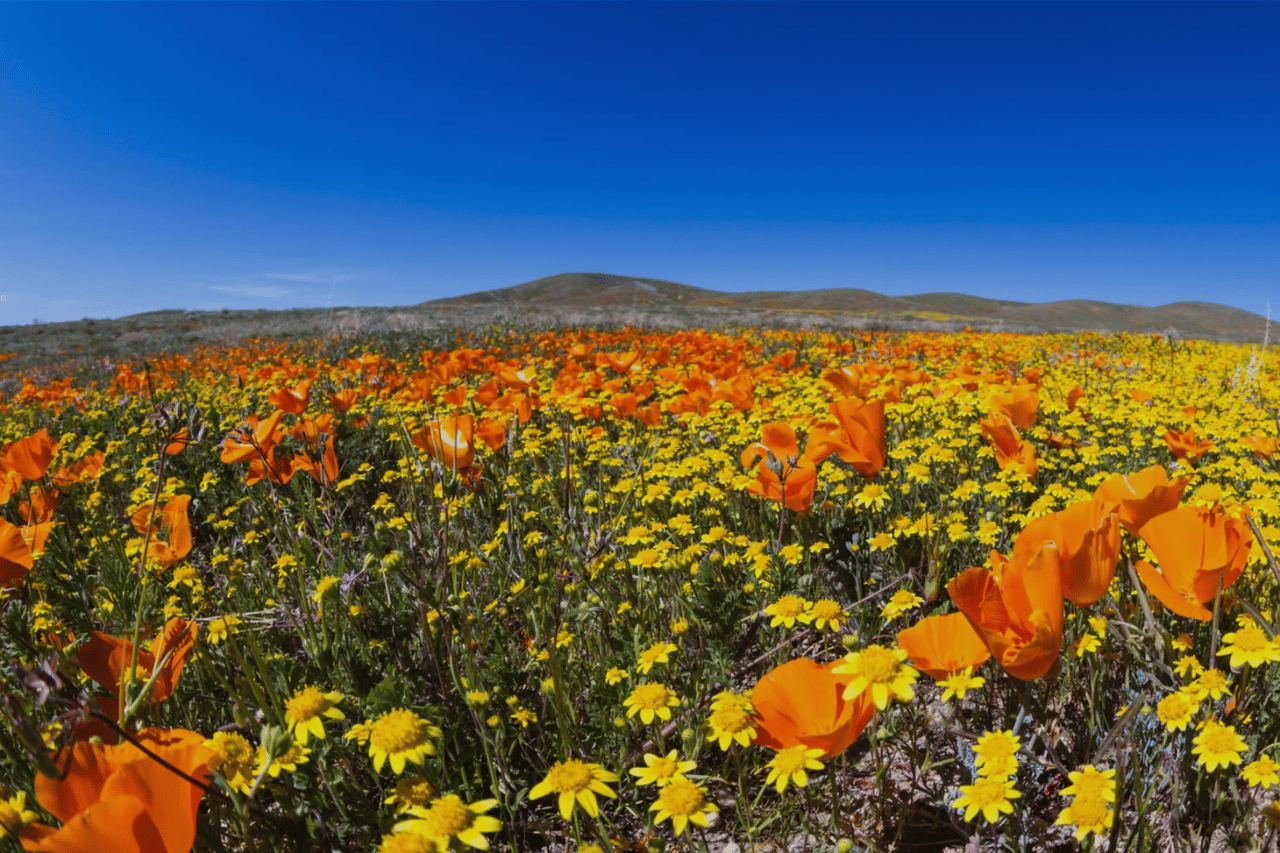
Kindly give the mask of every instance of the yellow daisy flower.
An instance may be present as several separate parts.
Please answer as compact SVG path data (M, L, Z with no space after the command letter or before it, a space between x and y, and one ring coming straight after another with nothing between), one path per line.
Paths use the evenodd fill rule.
M383 714L370 724L369 739L369 754L373 760L375 772L380 772L389 758L392 771L398 775L403 772L407 762L421 765L426 757L436 754L436 748L430 738L442 736L443 731L412 711L396 708Z
M488 850L490 845L484 834L498 832L502 825L500 820L483 814L499 804L497 799L488 799L466 804L456 795L451 794L435 800L428 808L414 807L409 810L416 818L397 823L394 828L398 832L410 832L419 834L433 841L443 850L447 850L451 839L456 838L465 845L482 850Z
M705 827L710 826L706 814L719 811L718 807L706 799L706 790L687 779L683 778L675 780L660 789L658 798L650 807L650 811L656 811L655 823L660 823L670 817L675 834L678 838L690 823Z
M345 714L333 706L344 699L342 694L337 692L323 693L313 685L299 689L287 702L285 710L285 720L289 730L300 744L305 746L311 736L322 740L326 738L323 722L324 718L340 720L345 718Z
M637 686L624 701L624 706L628 708L627 717L639 715L642 722L647 725L652 723L656 717L664 721L672 719L670 708L679 706L679 699L661 683L646 683Z
M558 806L562 819L569 820L576 804L581 806L593 818L600 816L596 793L614 799L617 795L604 783L618 781L619 777L599 764L587 763L574 759L554 764L543 780L529 791L529 799L537 799L553 793L558 795Z
M851 675L852 679L845 689L843 696L844 700L850 700L869 688L876 706L880 710L885 709L890 699L895 698L901 701L910 701L914 696L913 685L918 676L917 671L905 663L908 657L907 653L899 648L890 649L873 643L861 651L845 656L843 664L833 669L834 673Z

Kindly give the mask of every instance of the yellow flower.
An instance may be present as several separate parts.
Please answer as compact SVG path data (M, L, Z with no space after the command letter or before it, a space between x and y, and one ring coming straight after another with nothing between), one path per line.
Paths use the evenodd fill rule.
M248 791L255 777L255 752L246 739L242 735L232 732L218 732L202 744L216 753L215 757L210 763L210 768L216 770L223 778L230 789L244 793Z
M684 779L686 773L690 772L696 768L696 762L692 761L679 762L677 750L672 750L664 757L646 753L643 758L646 766L642 768L633 768L628 772L637 778L636 785L648 785L652 784L662 787L677 779Z
M890 599L881 610L881 616L887 621L892 621L903 615L923 602L922 598L909 590L899 589Z
M1074 656L1082 659L1085 655L1096 651L1101 645L1099 638L1094 634L1083 634L1073 643L1072 647Z
M1156 711L1158 719L1166 725L1168 731L1178 731L1186 728L1199 706L1199 696L1184 689L1167 696L1157 704Z
M787 628L792 628L795 624L809 608L809 603L799 596L791 595L784 595L772 604L765 608L766 615L773 617L770 623L770 627L777 627L781 625Z
M326 738L323 722L324 718L342 720L346 716L334 706L344 698L339 692L323 693L315 686L307 686L297 691L286 703L285 720L290 731L301 745L305 746L311 736L322 740Z
M624 702L624 706L628 708L627 717L639 715L642 722L647 725L653 722L655 716L665 721L671 719L671 707L679 706L679 699L661 683L647 683L636 686Z
M527 728L531 723L537 722L538 718L537 713L527 708L517 707L511 715L511 719L520 724L523 728Z
M376 853L443 853L439 845L433 840L419 833L410 831L396 831L390 834L383 835Z
M1215 668L1205 670L1187 689L1195 693L1200 700L1206 697L1216 700L1228 693L1228 684L1226 675L1221 671Z
M1189 634L1184 633L1179 635L1170 643L1175 650L1187 652L1192 646L1192 639Z
M1020 737L1007 730L999 730L988 732L978 738L972 749L976 756L975 764L981 774L988 775L1009 775L999 773L996 768L1005 768L1012 761L1016 770L1016 756L1021 744Z
M1086 797L1096 797L1108 802L1115 802L1115 768L1100 772L1092 765L1085 765L1079 771L1069 772L1070 785L1062 790L1061 794L1065 796Z
M1259 667L1269 662L1280 660L1280 648L1270 640L1259 626L1250 622L1247 626L1243 626L1233 633L1225 634L1222 638L1222 648L1218 651L1219 656L1230 655L1229 665L1233 669L1239 669L1246 664L1252 667Z
M963 699L969 690L973 690L982 687L985 683L985 677L972 675L973 666L971 666L960 672L953 673L939 683L943 689L942 700L946 701L952 698Z
M801 744L780 750L766 766L770 770L765 784L776 784L777 793L782 793L790 781L798 787L807 787L807 770L823 770L823 764L817 760L825 752L819 748L809 748Z
M581 806L593 818L600 816L596 794L612 798L617 796L605 783L618 781L619 777L599 764L587 763L574 759L562 762L557 762L542 781L532 788L529 794L529 799L537 799L552 793L557 794L559 811L563 819L569 820L576 804Z
M398 823L394 828L397 832L410 832L419 834L433 841L441 850L447 850L451 839L456 837L460 842L476 849L487 850L490 845L482 833L493 833L499 831L502 825L500 820L483 814L499 804L497 799L482 800L468 805L456 795L451 794L436 800L427 808L415 806L409 810L416 818Z
M397 813L402 813L413 807L424 807L436 798L437 792L433 784L422 775L413 774L404 776L397 780L394 790L384 801L389 804L395 803Z
M369 754L373 759L375 772L380 772L389 758L392 771L398 775L403 772L407 762L421 765L426 756L436 755L436 748L430 738L442 736L442 730L411 711L398 708L384 713L370 724L369 739Z
M725 691L717 695L712 704L711 714L707 722L707 728L712 738L716 740L723 751L727 751L732 743L736 742L745 748L754 740L756 733L753 705L748 697Z
M1055 825L1065 825L1074 826L1076 841L1082 841L1090 834L1103 835L1110 831L1114 821L1114 809L1099 797L1076 797L1068 807L1064 808L1055 821Z
M1190 655L1183 655L1175 663L1174 670L1180 677L1196 677L1204 671L1203 667L1195 657Z
M805 622L813 624L817 629L822 630L838 631L848 618L848 614L838 602L830 599L823 599L813 603L809 612L800 618Z
M1241 776L1248 785L1255 787L1268 788L1280 782L1280 766L1264 753L1242 769Z
M1003 776L982 776L972 786L960 786L961 796L952 803L953 807L964 810L964 819L971 822L980 811L986 821L994 823L1000 819L1001 813L1011 814L1013 810L1011 800L1021 798L1021 793L1014 789L1010 780Z
M7 837L16 837L23 827L36 821L39 817L37 813L26 808L26 794L23 790L16 794L0 801L0 839Z
M845 700L850 700L869 688L877 708L883 711L891 697L906 702L914 697L913 685L918 676L917 671L905 663L909 655L900 648L889 649L872 643L861 651L846 656L843 663L832 670L835 674L847 674L853 676L842 695Z
M606 683L610 685L615 685L619 683L624 679L629 677L629 672L615 667L608 670L605 675Z
M677 838L683 833L690 822L703 827L710 826L706 814L719 811L718 807L706 799L705 790L688 779L683 778L675 780L660 789L658 799L651 805L650 811L657 811L655 822L660 823L670 817Z
M238 616L229 615L217 618L210 622L207 628L207 640L212 644L217 644L223 641L229 634L234 633L236 626L240 625L242 621Z
M297 771L297 765L309 763L310 750L302 746L299 741L294 741L285 753L275 758L267 768L267 773L273 778L278 778L282 771L293 773ZM254 770L255 777L260 773L267 762L266 749L260 744L257 750L257 764Z
M1232 726L1226 725L1214 719L1209 719L1203 725L1200 732L1193 741L1193 754L1198 755L1198 763L1211 773L1219 768L1241 763L1242 759L1241 754L1246 747L1245 742Z
M638 660L638 671L647 675L656 664L669 662L669 654L678 650L674 644L659 641L655 643L641 653Z

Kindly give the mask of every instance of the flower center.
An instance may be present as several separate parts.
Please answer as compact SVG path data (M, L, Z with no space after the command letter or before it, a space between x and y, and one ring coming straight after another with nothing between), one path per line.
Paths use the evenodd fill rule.
M656 710L667 706L668 692L664 685L658 684L649 684L638 687L633 693L633 700L635 705L642 709Z
M829 600L822 600L814 604L811 612L815 618L825 620L834 620L842 614L842 608L837 602Z
M884 683L892 681L898 669L899 661L892 651L882 647L872 645L863 650L860 655L860 674L872 683Z
M1210 730L1205 732L1203 743L1206 751L1213 754L1230 753L1237 751L1236 737L1235 733L1226 727L1215 726Z
M426 824L425 835L434 838L457 835L471 827L475 819L475 814L455 795L450 795L434 802L424 817Z
M287 702L287 714L295 719L305 721L321 715L329 709L329 702L317 687L309 686Z
M800 615L804 612L805 606L804 600L796 596L790 595L785 595L776 602L774 606L775 614L784 617L795 617Z
M713 712L711 719L712 725L720 730L735 734L748 728L752 723L752 717L741 709L733 706L719 708Z
M5 832L5 834L12 835L23 827L22 817L19 811L12 806L9 802L4 801L0 801L0 826Z
M1110 810L1107 804L1099 797L1084 797L1078 796L1072 803L1070 807L1070 816L1075 826L1091 827L1104 825Z
M551 771L549 781L552 788L556 793L577 793L588 788L593 778L590 768L581 761L572 760L556 767Z
M436 843L425 835L417 832L407 831L401 831L385 837L382 844L379 848L379 853L438 853L439 848Z
M980 808L1002 802L1007 800L1007 780L1003 777L982 777L971 789L969 795L969 801Z
M1260 628L1253 626L1236 632L1233 645L1240 650L1248 652L1260 651L1266 648L1268 643L1264 634Z
M665 810L670 812L674 815L690 816L700 811L705 801L702 793L694 783L688 780L675 780L663 789L661 800Z
M677 762L673 759L666 757L661 757L651 765L652 770L657 778L664 779L672 777L677 772Z
M798 770L803 769L806 759L806 746L788 748L779 752L771 764L777 769L781 775L789 776Z
M371 745L379 751L389 755L410 750L422 745L426 735L425 729L418 717L413 713L403 709L395 709L384 714L374 723L371 733Z
M431 783L422 776L408 776L397 782L395 792L398 801L411 806L422 806L434 799L436 792Z

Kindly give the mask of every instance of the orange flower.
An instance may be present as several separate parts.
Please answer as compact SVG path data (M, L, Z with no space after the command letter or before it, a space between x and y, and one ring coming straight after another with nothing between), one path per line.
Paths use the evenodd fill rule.
M1277 451L1278 442L1275 437L1266 437L1252 436L1244 439L1243 443L1247 447L1256 455L1270 457Z
M1179 459L1185 459L1192 464L1207 451L1214 449L1215 445L1209 441L1199 441L1193 429L1189 428L1183 432L1166 431L1164 439L1173 455Z
M814 455L816 461L820 461L833 451L843 461L849 464L864 478L874 477L884 467L885 459L884 400L865 402L854 397L832 403L830 409L839 422L839 429L824 429L819 424L820 435L815 433L819 446Z
M1038 388L1034 385L1019 385L1012 388L1006 393L996 395L991 402L991 413L1005 415L1017 429L1029 429L1035 423L1039 397Z
M1063 633L1063 600L1059 554L1056 544L1049 542L1044 544L1027 559L1016 557L1004 564L1000 576L982 567L970 568L951 581L947 588L952 600L979 634L996 660L1014 677L1024 680L1039 678L1051 668L1061 652Z
M359 398L358 392L354 389L346 389L329 395L329 400L335 412L339 414L344 414L355 405Z
M1021 439L1017 429L1007 416L994 412L988 418L979 422L982 431L995 447L997 462L1001 470L1012 469L1020 470L1029 478L1034 477L1038 470L1035 448Z
M1080 401L1088 395L1078 384L1067 393L1066 398L1069 410L1075 411Z
M1105 593L1113 578L1120 549L1120 525L1114 504L1097 499L1077 503L1062 511L1036 519L1026 526L1018 537L1014 547L1015 559L1026 561L1047 541L1057 544L1061 565L1063 595L1078 606L1087 606L1097 602Z
M1239 576L1248 560L1253 538L1247 522L1212 510L1187 507L1179 507L1150 519L1138 533L1151 548L1159 564L1159 570L1140 560L1135 567L1149 591L1175 613L1207 622L1213 615L1203 604L1214 600L1220 580L1224 591Z
M0 587L16 589L33 566L33 553L20 529L6 520L0 518Z
M1095 498L1118 506L1118 512L1121 523L1131 534L1137 535L1140 528L1153 518L1177 507L1189 478L1184 476L1170 482L1163 467L1156 465L1130 475L1115 475L1102 482L1094 492Z
M170 435L168 438L164 448L164 453L171 456L180 453L187 445L190 441L188 433L188 429L185 427Z
M0 451L0 468L18 473L26 480L39 480L44 476L59 445L53 441L46 428L35 433L6 445Z
M449 415L441 420L429 422L425 427L412 435L411 439L413 443L439 461L447 469L455 472L471 467L475 459L473 442L474 420L473 415Z
M152 507L148 505L135 512L131 520L134 527L140 534L147 535L148 521L159 522L160 526L152 523L150 531L149 555L165 569L190 554L192 541L188 512L191 495L179 495L170 499L152 519ZM167 533L167 542L159 540L162 526Z
M280 411L295 415L301 415L309 405L310 391L312 384L312 379L306 379L293 389L281 388L271 393L268 398L268 402L277 407Z
M1132 389L1130 393L1133 400L1140 404L1144 404L1152 400L1154 395L1151 391L1144 389Z
M978 667L992 656L983 638L976 633L968 618L962 612L925 617L909 628L899 631L897 637L899 646L906 651L915 668L937 681L941 681L969 667Z
M197 624L175 617L167 622L162 631L153 638L146 649L138 649L136 677L144 683L155 673L156 677L149 698L151 704L159 703L172 695L186 660L193 648L198 629ZM94 630L89 641L80 648L78 658L80 669L117 699L121 692L121 683L127 673L133 653L132 642Z
M748 491L774 501L784 503L787 508L800 513L810 508L816 487L816 464L810 459L800 454L794 430L787 423L773 422L762 426L762 439L746 448L741 455L741 461L745 468L757 464L757 479L748 486Z
M79 742L70 748L64 776L58 780L40 775L35 780L35 794L41 805L64 824L59 830L40 823L23 828L20 839L26 850L60 853L83 853L87 851L111 851L115 853L188 853L195 841L197 812L203 791L129 743L113 746L101 743ZM203 745L203 736L191 731L146 729L136 737L147 749L178 770L203 783L209 781L208 763L216 754Z
M277 430L285 411L278 410L265 419L260 420L255 414L248 418L248 433L242 431L227 437L223 443L223 450L220 456L221 461L229 464L252 460L261 461L262 456L278 442L281 437Z
M866 691L847 701L842 696L851 677L833 674L832 668L845 662L841 658L823 666L807 658L799 658L781 665L763 676L752 691L751 698L756 717L756 744L778 750L800 745L823 750L823 760L842 754L854 741L873 717L876 706Z

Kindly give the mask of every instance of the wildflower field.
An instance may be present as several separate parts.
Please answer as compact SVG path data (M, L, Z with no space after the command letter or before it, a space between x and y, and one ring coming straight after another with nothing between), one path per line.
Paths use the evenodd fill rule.
M557 330L492 327L477 331L239 345L23 377L0 403L0 644L4 652L0 848L52 851L178 851L709 850L1257 850L1272 847L1280 820L1280 645L1277 641L1277 365L1264 349L1144 336Z

